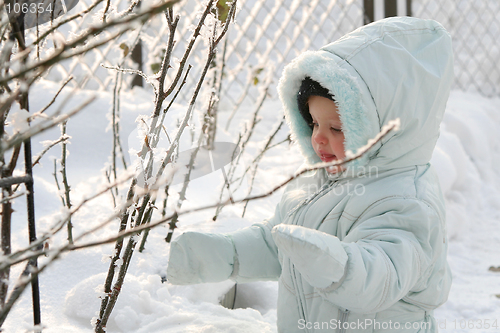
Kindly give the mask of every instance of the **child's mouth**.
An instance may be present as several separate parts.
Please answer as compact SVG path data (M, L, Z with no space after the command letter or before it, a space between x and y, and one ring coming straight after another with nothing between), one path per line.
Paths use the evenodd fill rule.
M336 155L328 154L320 154L320 159L324 162L330 162L334 160L336 160Z

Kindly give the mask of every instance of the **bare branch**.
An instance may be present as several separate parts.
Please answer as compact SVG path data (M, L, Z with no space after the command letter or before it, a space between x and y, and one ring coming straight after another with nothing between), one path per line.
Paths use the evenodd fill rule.
M67 176L66 168L67 146L66 140L64 140L62 144L62 154L61 165L62 169L61 171L64 188L65 198L66 207L70 210L72 206L70 198L70 187L68 183ZM67 220L68 240L69 243L73 243L72 228L73 228L72 224L71 217ZM62 132L62 137L67 136L66 129L67 121L65 121L61 124Z
M19 144L29 138L33 136L41 133L65 121L82 110L88 105L94 101L95 95L83 103L78 107L68 113L57 116L42 122L34 126L30 127L30 129L22 133L18 133L11 138L2 142L0 148L0 152L3 152Z
M41 114L47 110L55 101L63 89L73 78L73 76L71 76L67 78L58 91L50 102L41 110L36 113L35 112L31 118L34 118L36 115Z
M180 0L166 0L165 2L152 6L146 10L133 15L126 16L125 18L118 18L103 24L89 28L85 33L68 43L64 43L53 55L41 61L25 66L18 72L4 77L0 77L0 86L5 84L16 78L22 77L31 72L34 72L33 77L37 77L51 66L59 61L73 57L87 52L90 50L105 44L121 35L127 31L135 27L129 23L138 21L143 22L153 15L160 13ZM90 39L95 38L96 35L104 31L108 31L108 29L115 26L122 27L119 31L112 34L100 41L92 43L86 47L75 49L78 45L86 43ZM31 48L25 51L30 52Z
M118 72L134 74L141 76L145 81L151 85L155 92L156 93L158 92L158 88L156 87L154 81L152 80L157 78L153 75L154 76L149 76L144 73L144 72L139 70L126 68L122 68L118 66L109 66L102 64L101 65L102 67L107 69L114 70Z
M41 153L36 156L35 157L35 161L34 159L33 166L34 166L39 163L39 162L41 159L50 149L58 144L67 140L70 138L68 135L64 135L62 136L56 140L51 142L50 143Z
M177 74L167 91L165 92L160 91L160 94L163 94L165 97L162 97L163 99L170 94L175 88L181 76L188 57L192 49L197 38L200 34L200 32L206 17L209 14L215 0L209 0L209 2L207 3L205 11L202 14L198 24L194 31L187 48L180 62L179 67ZM155 116L159 116L159 110L158 107L155 111Z

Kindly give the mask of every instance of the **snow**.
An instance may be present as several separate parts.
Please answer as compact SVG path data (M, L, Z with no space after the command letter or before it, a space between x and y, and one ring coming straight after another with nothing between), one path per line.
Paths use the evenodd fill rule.
M500 242L498 227L500 214L500 98L488 99L476 94L453 91L448 103L440 137L431 162L437 171L447 204L447 223L449 239L449 261L453 274L453 283L448 302L434 312L442 332L469 332L468 321L473 319L474 332L491 332L499 329L477 328L486 323L500 325L500 273L489 270L490 266L500 266L497 247ZM107 332L276 332L277 282L258 282L238 285L235 310L230 310L219 305L219 300L232 286L231 282L185 286L175 286L162 282L168 260L169 246L164 240L169 228L161 226L151 230L144 253L135 252L120 295L107 327ZM43 333L93 333L92 325L98 314L103 287L114 245L108 244L65 254L40 275ZM69 120L67 127L70 143L67 170L71 191L71 202L75 204L99 191L107 182L104 172L111 166L112 132L107 130L112 97L111 93L99 92L91 105ZM180 216L174 238L185 231L226 232L236 230L271 216L282 192L278 191L275 195L249 204L242 219L243 205L226 206L216 222L212 221L215 209ZM54 159L61 159L60 145L50 149L35 168L35 180L37 231L39 235L46 233L64 212L54 180ZM260 163L252 194L262 193L274 187L294 172L302 163L298 147L282 144L266 154ZM125 152L131 147L138 134L135 119L153 110L153 95L139 87L121 95L120 129ZM246 169L283 116L278 100L268 100L260 113L261 118L241 160L237 172ZM223 185L222 173L217 171L192 181L181 209L195 208L201 203L216 203ZM104 221L115 212L111 195L106 194L84 206L72 219L75 235L79 235ZM24 332L32 328L31 293L27 290L9 315L4 325L5 332ZM13 251L27 245L25 201L22 197L14 200ZM52 98L59 88L57 84L41 80L30 90L30 104L32 112L42 109ZM217 141L235 142L238 133L253 116L253 108L249 106L238 110L228 133L222 130L217 134ZM46 113L56 110L68 95L73 94L68 110L86 100L95 92L81 91L76 94L65 88L57 101ZM60 129L56 127L32 139L34 155L43 150L45 141L60 138ZM113 219L109 224L80 241L103 239L118 231L118 219ZM175 105L166 122L170 137L187 108L183 105ZM167 207L175 207L182 184L172 188ZM241 187L233 195L241 199L250 189L250 179L244 179ZM63 231L49 241L53 250L67 241ZM189 128L182 139L180 151L189 149L192 140ZM222 129L231 111L222 111L218 118ZM163 198L160 194L156 204L158 208L153 219L160 217ZM287 129L282 129L273 142L279 142L287 136ZM18 277L22 268L15 266L11 273L11 282ZM129 182L120 187L120 194L124 197ZM128 165L134 159L128 154L126 158ZM40 258L42 264L48 258Z

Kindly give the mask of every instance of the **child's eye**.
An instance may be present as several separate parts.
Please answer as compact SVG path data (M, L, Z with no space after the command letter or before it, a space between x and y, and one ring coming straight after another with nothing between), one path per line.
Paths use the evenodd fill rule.
M332 126L331 130L335 132L342 132L342 129L333 128Z
M318 123L314 122L313 122L309 125L312 127L317 127L318 125Z

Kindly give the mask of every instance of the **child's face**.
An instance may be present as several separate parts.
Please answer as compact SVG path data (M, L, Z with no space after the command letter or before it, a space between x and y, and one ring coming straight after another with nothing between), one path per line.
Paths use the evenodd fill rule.
M308 100L309 111L313 121L313 132L311 138L312 145L318 157L320 157L323 162L330 162L336 160L341 160L345 158L344 143L344 133L342 132L341 123L335 102L327 98L313 95ZM340 171L337 169L331 170L327 169L331 174Z

